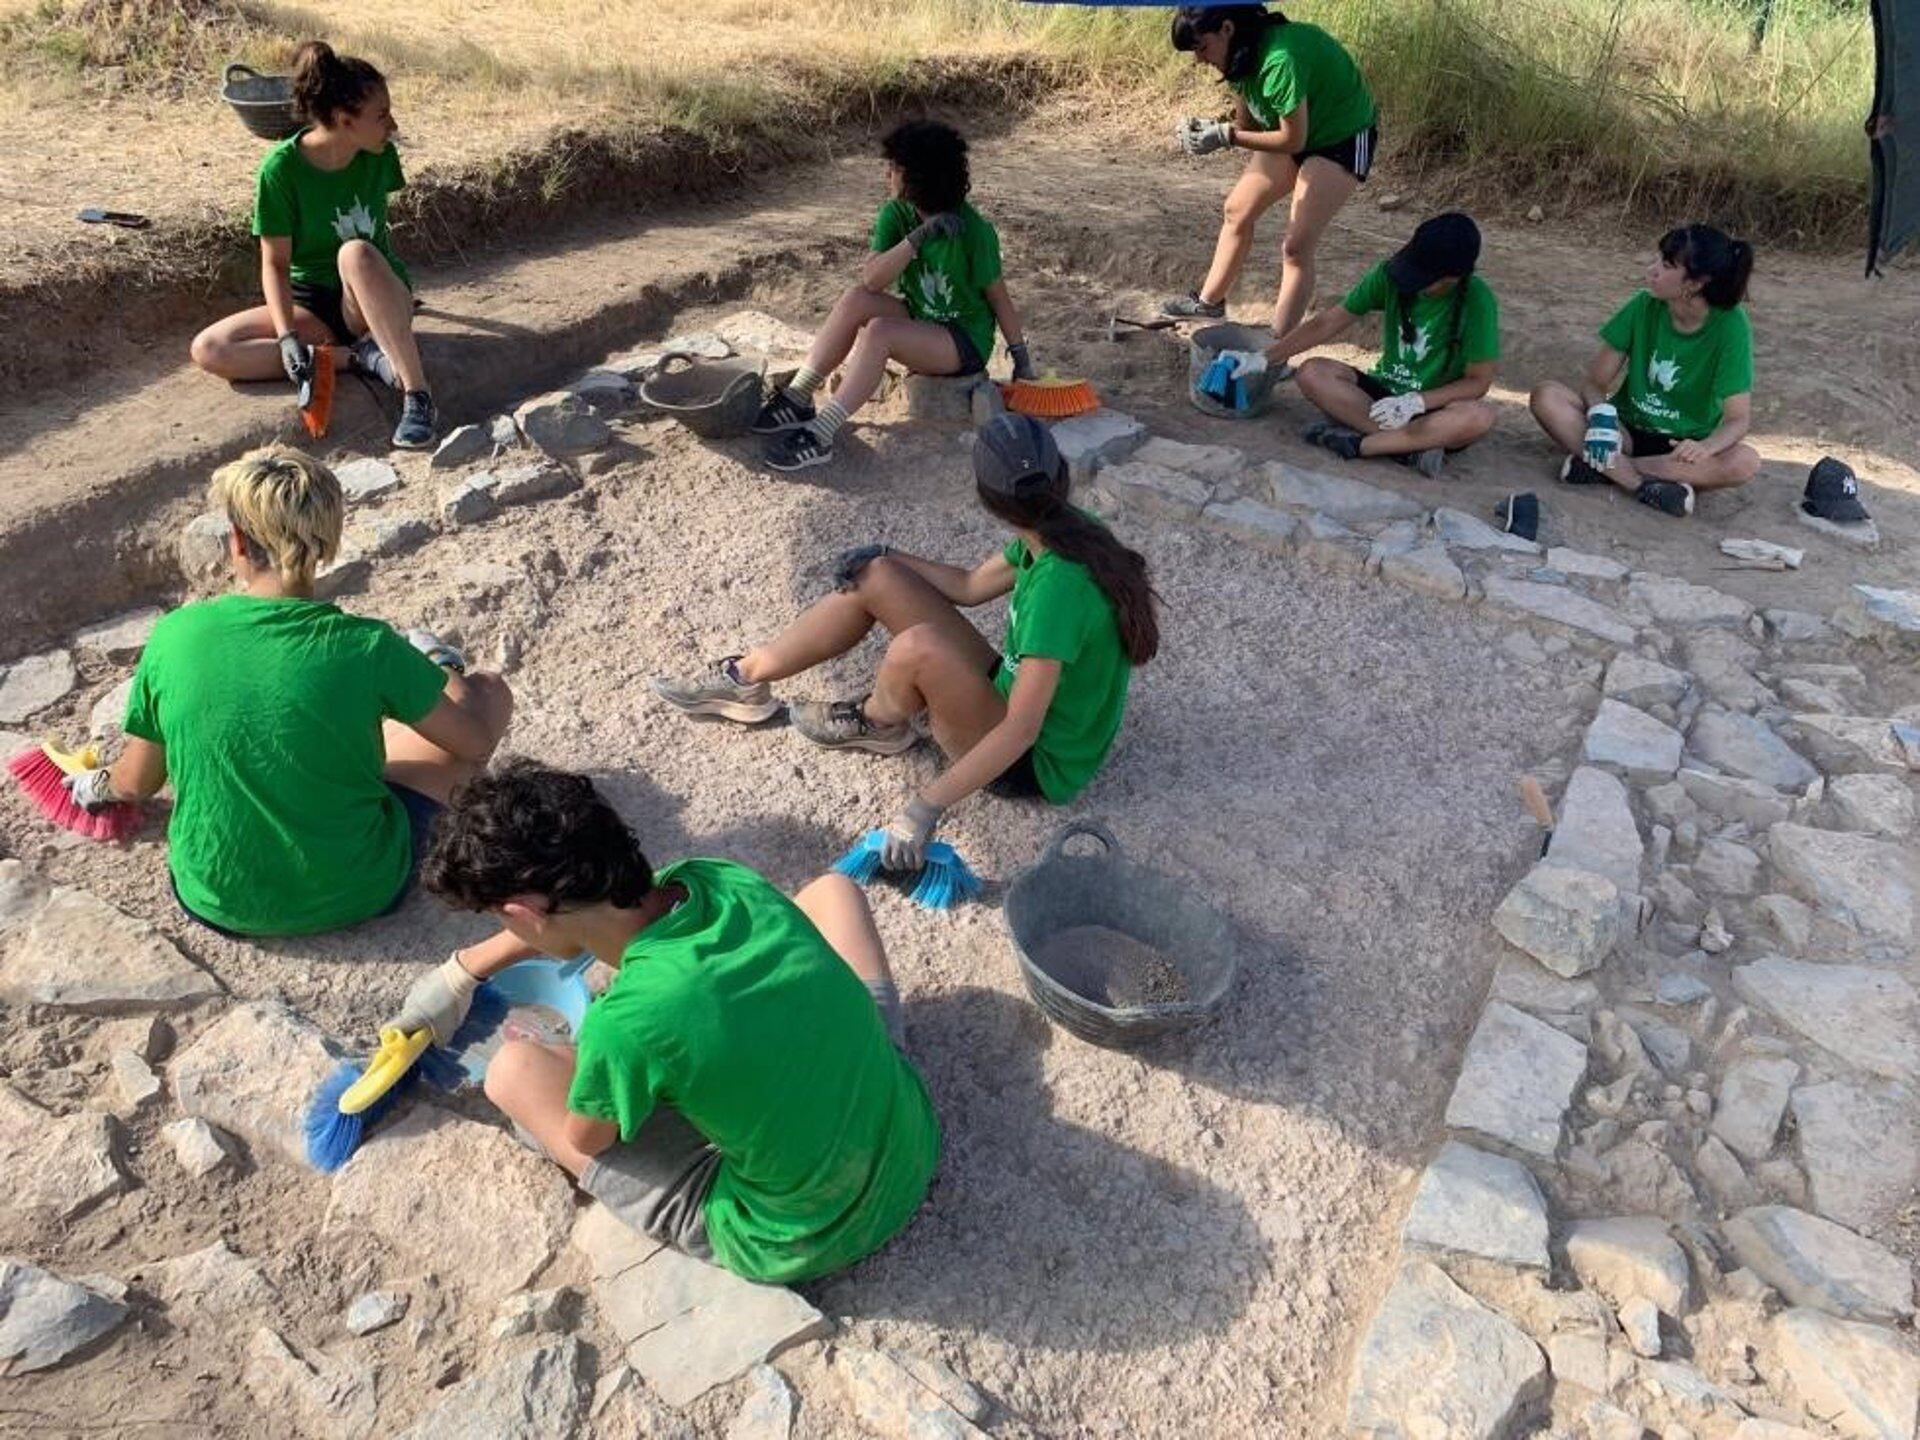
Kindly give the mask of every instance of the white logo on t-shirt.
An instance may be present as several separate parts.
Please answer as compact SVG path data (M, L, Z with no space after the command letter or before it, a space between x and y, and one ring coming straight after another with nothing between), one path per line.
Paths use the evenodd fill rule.
M359 238L373 239L376 228L374 220L364 200L357 200L350 210L343 211L336 208L333 225L337 238L343 242Z
M924 268L919 278L919 282L923 303L929 314L949 314L955 313L955 303L951 281L944 272Z
M1415 328L1414 339L1404 346L1405 351L1416 361L1424 361L1428 354L1431 341L1430 327L1423 326Z
M1649 382L1655 387L1663 391L1671 390L1679 379L1680 369L1677 360L1660 358L1656 356L1649 359L1647 370Z

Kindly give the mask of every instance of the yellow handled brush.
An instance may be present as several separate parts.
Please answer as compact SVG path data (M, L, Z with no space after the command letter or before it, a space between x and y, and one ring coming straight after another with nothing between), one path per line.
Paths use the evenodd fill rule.
M340 1114L356 1115L369 1109L401 1080L433 1041L432 1030L424 1028L408 1034L392 1027L380 1030L378 1049L361 1076L338 1098L337 1107Z

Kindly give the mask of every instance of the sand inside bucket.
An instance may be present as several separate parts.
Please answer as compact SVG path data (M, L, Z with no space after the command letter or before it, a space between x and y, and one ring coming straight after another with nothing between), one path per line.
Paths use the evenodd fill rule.
M1190 989L1184 973L1158 949L1108 926L1085 925L1066 928L1045 941L1036 960L1051 976L1085 998L1110 1009L1185 1003L1190 999Z

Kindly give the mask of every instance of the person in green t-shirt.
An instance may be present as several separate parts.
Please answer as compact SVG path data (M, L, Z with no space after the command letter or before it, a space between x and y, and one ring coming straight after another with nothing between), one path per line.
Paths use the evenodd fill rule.
M843 1269L882 1247L907 1225L922 1203L938 1162L941 1131L924 1083L905 1054L899 995L863 892L847 877L829 873L788 898L752 869L721 859L687 859L654 872L634 835L586 777L515 759L459 788L442 818L422 874L425 886L455 907L489 913L505 927L496 937L454 954L415 983L389 1027L450 1041L465 1019L478 984L505 967L536 955L593 954L616 974L588 1007L571 1046L509 1038L488 1062L484 1092L526 1135L632 1229L756 1281L792 1284Z
M344 504L338 481L324 465L295 450L270 446L223 467L213 476L212 500L225 517L234 593L181 607L158 621L137 666L124 718L125 747L114 764L72 777L74 799L87 808L146 800L171 781L175 801L168 826L169 866L176 895L189 915L217 930L244 935L306 934L350 925L386 911L404 894L433 813L457 782L486 762L507 726L512 697L498 676L465 673L459 654L422 630L403 637L383 622L349 615L313 597L315 570L338 552Z
M1751 426L1752 333L1744 302L1753 263L1752 246L1705 224L1694 223L1666 232L1646 273L1647 284L1600 328L1601 343L1578 389L1555 381L1540 385L1530 395L1530 411L1565 456L1559 474L1565 484L1613 484L1653 507L1678 517L1693 514L1696 492L1737 487L1755 478L1761 457L1745 440Z
M1006 338L1014 379L1036 379L1022 319L1003 278L998 236L991 224L966 200L971 186L967 143L957 130L939 121L919 120L897 126L882 142L891 196L875 218L868 256L855 283L837 302L798 372L769 398L752 424L753 433L768 436L766 463L787 472L828 463L838 430L876 391L890 359L919 375L962 376L984 372L993 347L996 324ZM813 396L837 368L839 384L817 408Z
M1259 219L1281 199L1291 200L1282 250L1282 273L1272 321L1274 334L1284 334L1299 323L1313 297L1317 246L1330 222L1370 172L1378 142L1377 111L1373 97L1351 55L1328 32L1261 5L1181 6L1172 22L1172 46L1220 73L1236 99L1231 121L1189 117L1180 123L1176 136L1187 153L1196 156L1236 147L1250 153L1248 166L1229 193L1211 266L1200 289L1164 303L1162 314L1183 319L1224 317L1226 301L1250 251Z
M385 77L364 59L338 56L325 42L310 41L297 53L292 103L304 127L269 151L257 171L252 231L259 239L265 304L230 316L202 330L190 345L193 362L210 373L234 381L268 380L284 374L305 394L312 377L316 347L339 347L345 360L403 393L402 413L391 443L402 449L425 449L436 438L437 418L413 327L414 302L407 269L394 251L388 219L388 195L405 184L393 138L397 131Z
M870 693L861 700L794 705L791 723L804 738L825 747L898 755L920 742L914 721L924 713L951 766L912 797L890 826L885 862L892 869L917 869L942 813L980 789L1065 805L1097 774L1119 731L1133 668L1153 658L1159 643L1155 598L1145 559L1069 502L1069 472L1048 428L1029 416L997 416L976 434L973 452L977 495L984 509L1014 531L1014 541L970 570L869 544L840 556L835 568L838 589L809 607L776 637L688 678L655 678L651 689L683 712L759 724L782 709L770 686L854 649L877 623L892 635ZM997 650L960 612L1012 593L1005 641Z
M1323 356L1301 362L1296 378L1303 395L1327 417L1307 427L1304 437L1345 458L1393 458L1434 479L1440 475L1447 455L1480 440L1494 425L1497 413L1485 398L1494 382L1499 354L1498 304L1490 287L1477 271L1482 239L1473 219L1457 211L1425 219L1402 249L1368 271L1339 304L1320 310L1258 355L1236 354L1236 374L1291 362L1298 353L1340 339L1364 315L1383 313L1381 356L1369 373Z

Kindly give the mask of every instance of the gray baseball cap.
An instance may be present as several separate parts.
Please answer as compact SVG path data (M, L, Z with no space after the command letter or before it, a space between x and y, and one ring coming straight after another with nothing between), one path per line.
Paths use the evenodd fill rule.
M1033 491L1036 479L1051 484L1064 472L1063 459L1048 427L1033 417L1012 412L994 417L977 432L973 449L974 472L978 484L988 492L1012 498Z

